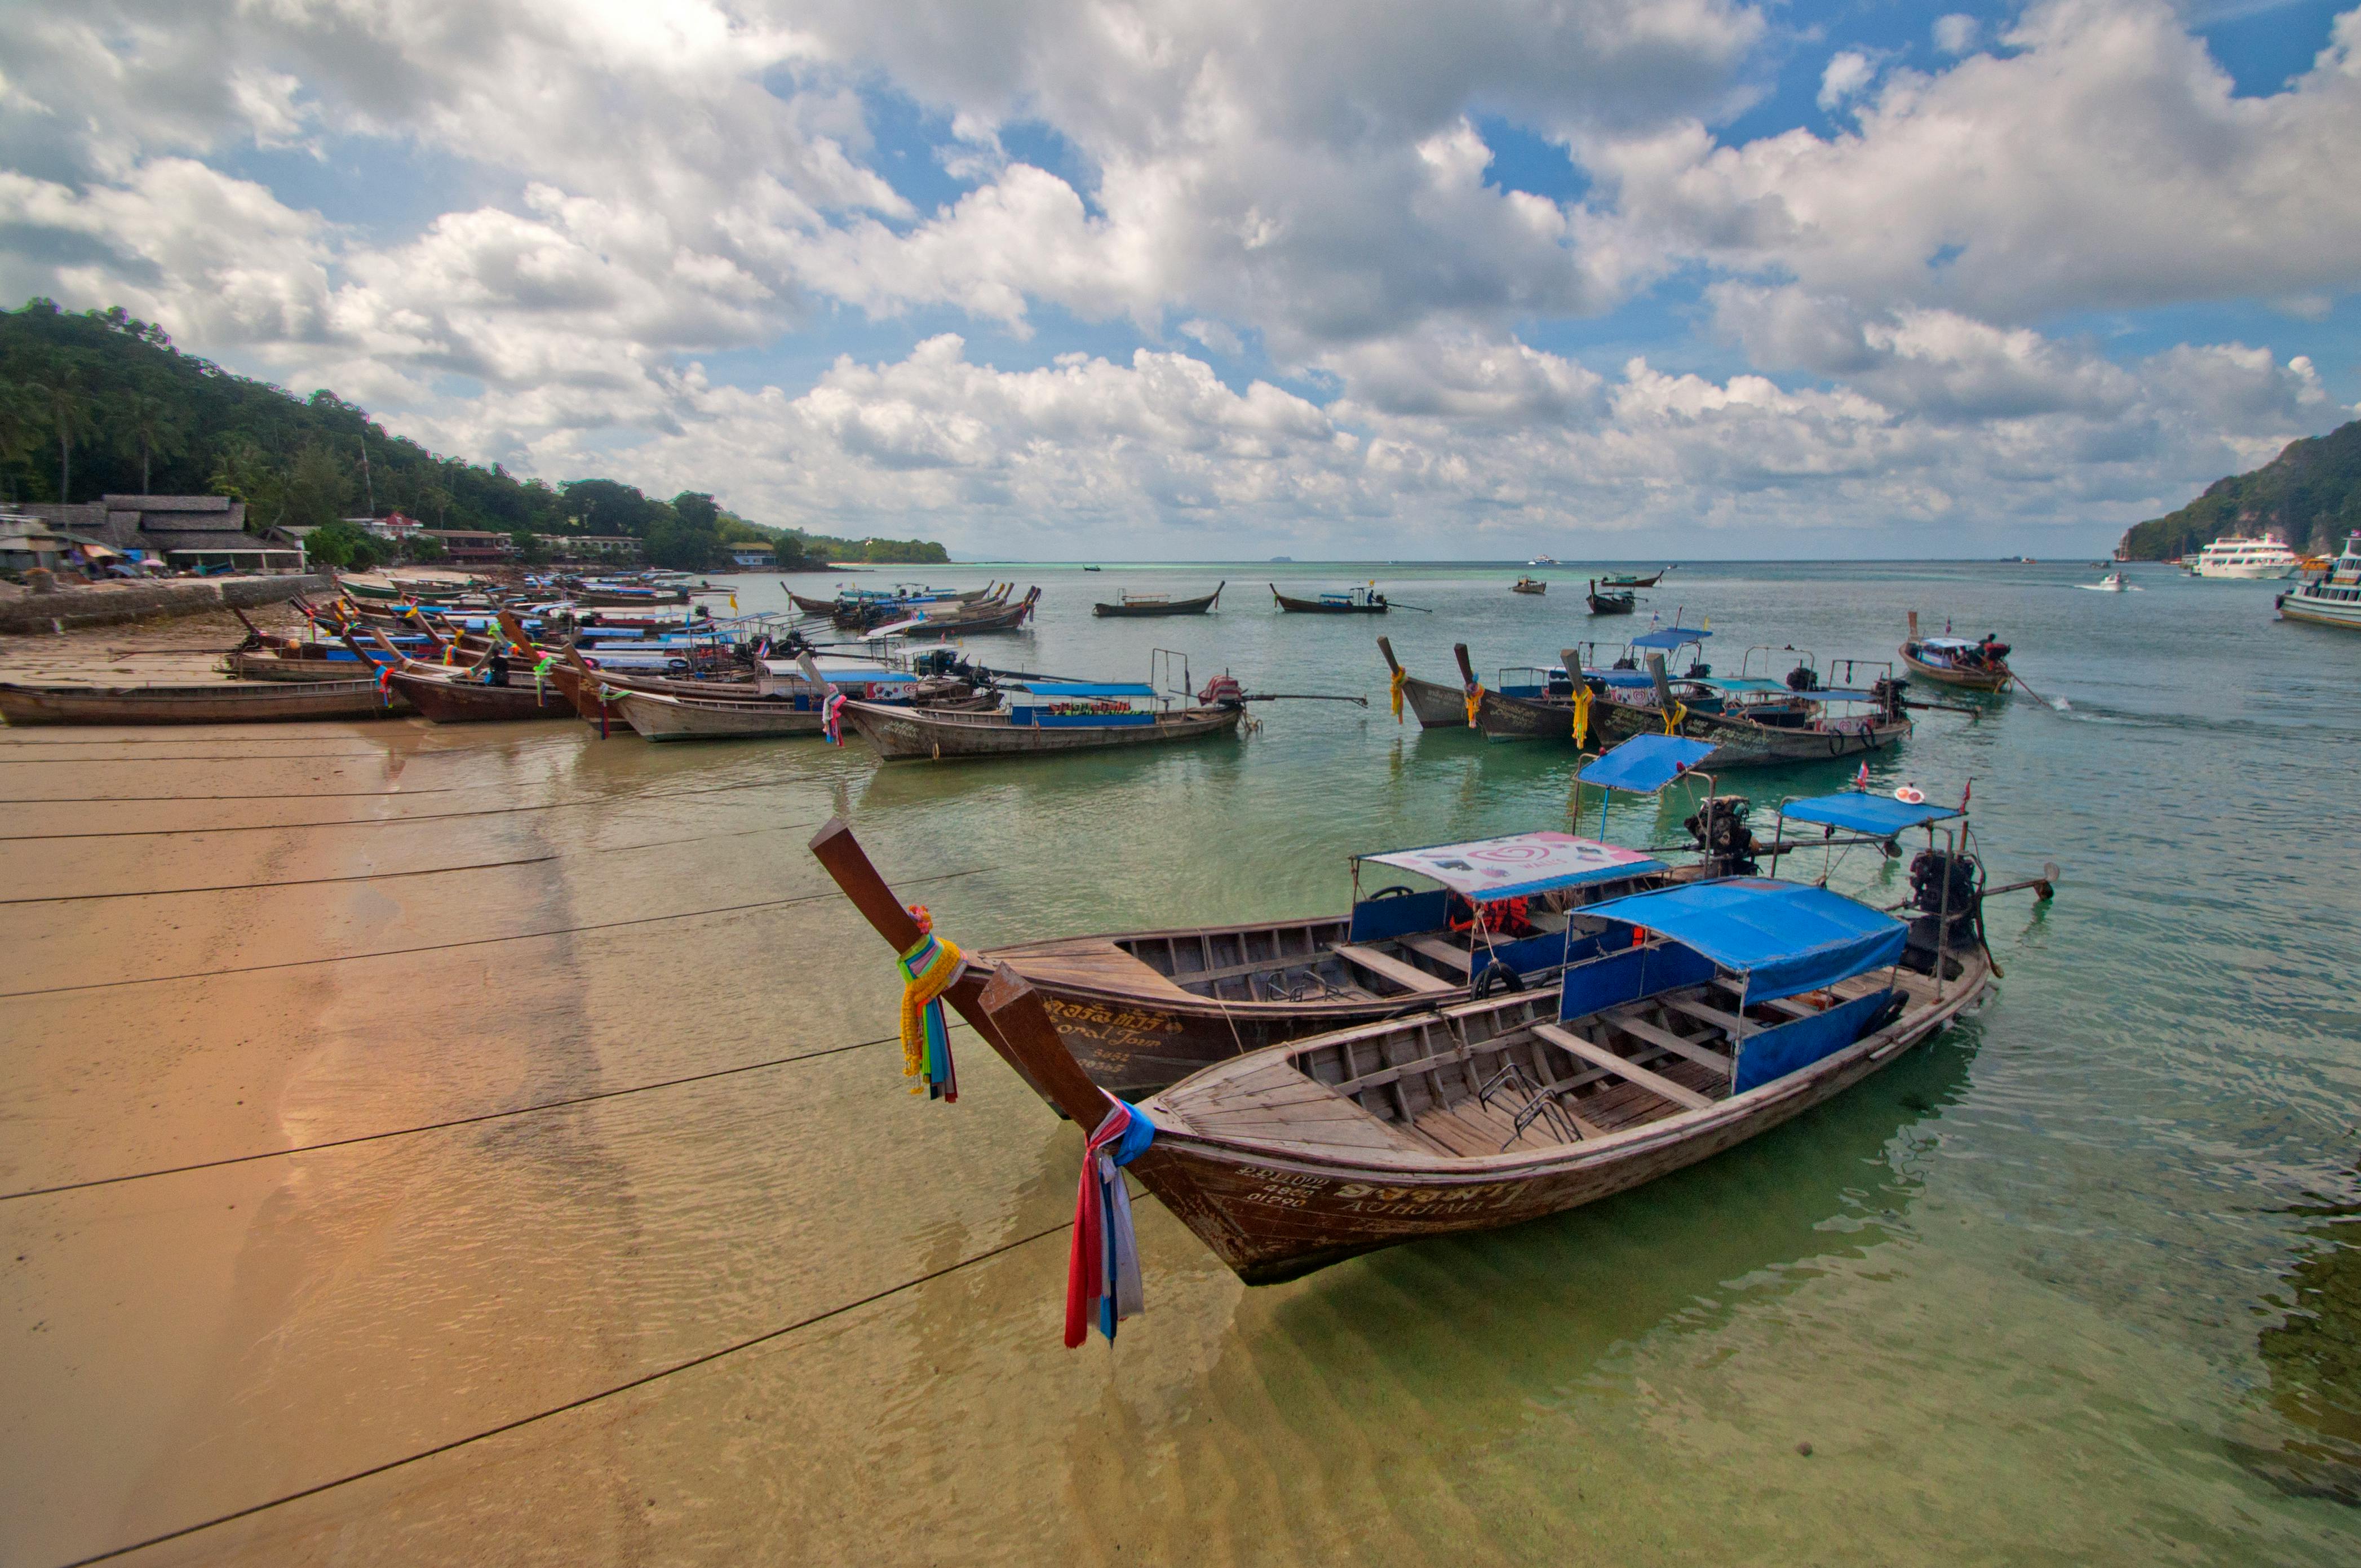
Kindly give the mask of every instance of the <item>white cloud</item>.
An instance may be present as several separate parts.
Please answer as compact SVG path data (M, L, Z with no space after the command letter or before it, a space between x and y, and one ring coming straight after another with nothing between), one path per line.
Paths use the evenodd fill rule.
M2200 300L2349 291L2361 283L2361 184L2331 172L2361 164L2361 11L2339 18L2331 48L2285 93L2245 97L2159 0L2054 0L2028 10L2007 39L2014 55L1971 57L1938 77L1897 71L1860 112L1859 131L1825 139L1799 130L1726 148L1696 126L1592 145L1593 165L1615 182L1617 215L1642 247L1652 244L1737 272L1783 276L1870 308L1924 302L1996 320L2026 321L2059 310L2141 307Z
M1868 55L1859 50L1846 50L1834 55L1825 67L1816 102L1823 111L1832 112L1848 101L1862 93L1870 85L1875 76L1875 66Z
M611 470L663 492L696 484L759 516L950 537L1098 540L1110 524L1235 540L1272 528L1351 553L1373 533L1448 554L1570 527L1778 526L2118 521L2339 418L2304 334L2360 283L2361 15L2341 16L2313 68L2284 91L2242 96L2161 0L2048 0L2026 10L1991 55L1972 17L1938 19L1938 73L1834 38L1818 93L1850 127L1722 145L1712 129L1746 103L1764 16L1741 0L1378 0L1345 27L1320 9L1225 0L989 0L922 13L869 1L272 0L234 6L96 0L0 12L0 291L132 308L197 349L365 400L441 447L555 476ZM783 337L808 358L844 310L882 321L951 313L1020 340L1054 313L1098 325L1098 352L1004 371L954 334L793 378L745 368ZM2060 313L2258 298L2288 314L2287 344L2191 344L2132 363L2055 330ZM252 172L310 152L329 170L359 152L437 172L333 213L412 212L405 223L342 224ZM1489 115L1565 148L1596 185L1573 202L1505 189ZM1712 376L1685 327L1642 314L1557 334L1676 276L1703 283ZM880 91L916 102L935 145L881 150L870 121ZM939 206L917 207L880 176L897 149L962 187Z
M1948 55L1961 56L1971 52L1981 40L1982 26L1976 18L1969 15L1954 13L1939 16L1933 25L1932 35L1936 47Z

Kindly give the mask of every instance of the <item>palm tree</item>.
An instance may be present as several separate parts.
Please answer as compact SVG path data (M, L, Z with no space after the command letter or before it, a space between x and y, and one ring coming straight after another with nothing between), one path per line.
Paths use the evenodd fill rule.
M29 455L42 433L43 416L40 400L35 388L10 380L0 384L0 464L12 464Z
M89 436L95 424L84 371L80 365L69 362L54 365L46 382L32 384L31 389L38 394L48 424L59 442L60 459L60 501L70 504L71 454L75 442Z
M149 494L152 462L155 455L177 456L185 445L185 429L173 402L148 389L137 389L122 400L118 433L138 455L142 465L142 495Z

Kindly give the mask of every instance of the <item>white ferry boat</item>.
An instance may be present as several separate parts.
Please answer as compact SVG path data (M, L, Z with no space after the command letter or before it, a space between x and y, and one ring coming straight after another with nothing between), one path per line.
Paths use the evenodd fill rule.
M2273 538L2224 538L2203 546L2191 570L2198 578L2279 579L2297 574L2301 558L2286 544Z
M2361 630L2361 530L2349 537L2343 554L2321 579L2305 582L2279 598L2277 605L2281 617Z

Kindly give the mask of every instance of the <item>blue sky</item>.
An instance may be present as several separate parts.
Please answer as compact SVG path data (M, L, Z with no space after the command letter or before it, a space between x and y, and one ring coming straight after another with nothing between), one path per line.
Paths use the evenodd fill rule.
M943 538L962 550L1046 556L1564 554L2081 554L2359 403L2361 19L2334 5L2097 0L1949 7L1657 0L1370 5L1342 29L1305 8L1171 0L986 0L958 9L751 0L426 0L389 13L325 0L222 15L148 0L0 13L0 290L134 309L195 350L300 389L329 385L437 448L558 479L601 472L660 491L705 488L759 521Z

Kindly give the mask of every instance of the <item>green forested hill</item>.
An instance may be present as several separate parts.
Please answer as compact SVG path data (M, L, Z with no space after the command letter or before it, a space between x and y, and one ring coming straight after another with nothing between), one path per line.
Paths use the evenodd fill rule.
M2136 524L2123 538L2122 552L2132 560L2163 560L2192 552L2221 536L2268 532L2302 553L2334 554L2353 530L2361 528L2361 420L2322 436L2291 442L2270 464L2249 473L2218 480L2189 505L2167 516Z
M104 493L228 494L248 501L249 526L258 529L400 510L436 527L535 533L622 533L641 538L650 561L693 570L721 565L723 544L757 539L778 542L782 565L812 559L944 562L942 546L923 541L840 540L755 524L717 508L710 494L687 490L666 502L614 480L585 477L555 485L434 453L373 422L364 410L323 389L303 399L178 351L161 330L116 309L73 313L38 297L16 311L0 311L0 501L93 501Z

